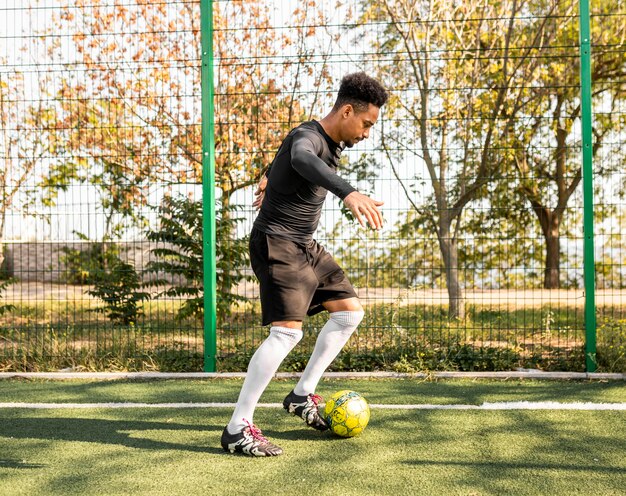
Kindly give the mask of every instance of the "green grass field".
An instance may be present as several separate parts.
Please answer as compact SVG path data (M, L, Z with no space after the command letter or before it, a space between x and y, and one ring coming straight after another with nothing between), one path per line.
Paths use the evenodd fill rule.
M361 437L345 440L305 428L300 420L286 414L282 409L258 408L255 421L268 437L284 447L284 456L260 460L225 454L218 445L221 432L230 415L231 408L35 409L0 409L0 493L4 495L237 495L260 494L381 495L393 494L446 495L568 495L573 494L626 495L626 411L520 410L509 411L373 409L371 423ZM333 380L323 380L318 392L324 396L346 387L361 392L373 404L481 404L485 402L534 401L626 403L626 382L562 382L522 380L496 381L431 381L412 379L380 380ZM84 381L4 380L0 382L0 402L75 403L127 402L167 403L172 402L235 402L242 380ZM260 401L268 403L280 402L295 381L275 380Z

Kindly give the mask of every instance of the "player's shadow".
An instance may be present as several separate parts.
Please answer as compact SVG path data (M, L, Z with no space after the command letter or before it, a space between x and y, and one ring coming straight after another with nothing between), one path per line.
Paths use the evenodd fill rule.
M164 422L142 421L107 420L92 418L48 418L35 417L4 419L0 424L0 436L21 439L40 439L50 441L56 440L113 444L132 448L154 450L175 450L204 453L223 454L224 452L219 446L219 438L224 426L202 425L190 425ZM206 440L196 445L192 444L163 441L146 437L149 431L155 432L162 431L201 431L206 434Z
M329 440L342 439L337 436L332 435L329 431L318 431L311 428L296 428L294 429L290 429L283 431L275 431L271 429L263 429L263 435L272 440L277 439L293 441L319 441L328 442Z

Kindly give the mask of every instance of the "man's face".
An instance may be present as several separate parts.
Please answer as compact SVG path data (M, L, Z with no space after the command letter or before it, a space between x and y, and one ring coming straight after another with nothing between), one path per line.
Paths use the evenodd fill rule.
M348 149L352 147L361 140L368 138L370 129L378 119L380 109L372 104L368 104L368 108L364 111L357 113L352 105L346 105L341 109L342 115L342 140Z

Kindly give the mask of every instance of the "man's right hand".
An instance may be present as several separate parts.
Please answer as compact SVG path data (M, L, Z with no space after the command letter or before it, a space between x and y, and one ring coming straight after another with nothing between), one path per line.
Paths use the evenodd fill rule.
M268 179L265 174L261 179L255 192L255 199L253 203L253 207L257 210L259 210L261 206L264 197Z
M378 207L382 206L384 202L375 200L356 191L354 191L345 197L343 201L346 206L360 223L362 227L366 227L366 222L373 228L377 230L383 227L383 215Z

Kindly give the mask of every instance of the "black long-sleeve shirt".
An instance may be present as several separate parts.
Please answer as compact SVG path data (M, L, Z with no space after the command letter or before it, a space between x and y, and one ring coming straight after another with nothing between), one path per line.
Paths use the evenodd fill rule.
M328 136L319 122L310 121L302 124L290 132L281 145L267 173L268 180L263 201L254 227L266 233L291 239L300 242L308 242L317 228L322 208L328 190L342 199L355 190L348 182L335 174L344 145L335 142Z

